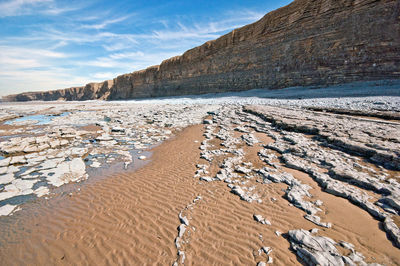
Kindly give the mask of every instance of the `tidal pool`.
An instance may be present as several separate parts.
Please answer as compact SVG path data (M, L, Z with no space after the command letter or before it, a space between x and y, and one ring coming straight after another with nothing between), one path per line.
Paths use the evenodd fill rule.
M70 114L70 112L65 112L58 115L34 115L26 116L18 118L5 122L4 124L9 125L14 125L12 124L28 121L36 121L35 125L45 125L50 123L54 118L58 117L62 117L66 116Z

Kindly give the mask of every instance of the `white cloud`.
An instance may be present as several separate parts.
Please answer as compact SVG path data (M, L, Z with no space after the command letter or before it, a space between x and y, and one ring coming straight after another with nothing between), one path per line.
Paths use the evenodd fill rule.
M42 49L31 48L14 46L0 46L1 53L0 56L5 55L10 56L21 57L25 58L26 57L30 58L34 57L53 58L63 58L68 56L69 55L60 52L56 52L52 50Z
M53 2L53 0L10 0L0 4L0 9L1 7L2 11L14 12L17 10L27 6L32 5L43 3Z
M58 15L67 12L75 11L81 9L81 7L66 7L62 8L56 7L50 7L47 9L45 9L41 11L43 14L52 15Z
M111 52L117 51L124 50L131 48L133 44L132 42L112 42L114 43L107 44L103 44L102 46L106 51Z
M130 17L131 16L124 16L119 18L113 19L105 20L100 23L96 24L86 24L81 26L82 28L91 29L97 29L97 30L106 28L109 25L115 24L123 21Z
M118 14L114 12L106 15L107 11L100 13L82 12L77 16L61 16L57 23L37 25L32 26L23 36L19 35L3 36L0 40L0 94L4 95L16 92L39 90L59 89L74 86L80 86L93 81L100 81L116 77L119 74L127 73L160 63L164 60L177 55L206 41L217 38L223 33L261 18L263 14L244 10L237 13L225 14L223 19L216 21L194 22L187 18L160 20L156 30L151 28L135 34L123 32L116 24L123 22L132 23L131 17L135 14ZM57 15L80 8L65 8L58 5L57 0L16 0L0 3L0 17L27 14L36 14Z
M68 87L81 86L88 83L92 81L89 77L76 75L73 75L64 69L52 69L50 70L26 70L22 72L20 71L0 71L0 96L4 96L10 94L23 92L30 91L43 91L50 90L67 88Z
M98 72L91 76L94 78L94 79L104 81L102 80L107 80L115 78L118 74L114 72Z
M140 52L135 52L119 53L115 53L110 55L109 57L112 59L135 59L146 56L143 54L145 53L138 51Z
M150 66L160 64L164 60L171 57L177 55L176 52L152 52L146 53L139 51L140 52L124 53L117 53L111 54L105 57L99 57L93 60L81 62L79 64L96 67L115 70L116 69L125 70L125 74L126 73L146 68Z
M54 0L10 0L6 2L0 3L0 17L18 16L34 14L36 15L40 14L51 15L58 15L63 13L80 9L81 7L76 6L74 7L58 7Z
M43 67L50 66L55 62L49 62L55 59L59 59L68 57L68 55L63 53L57 52L51 50L39 49L20 47L4 46L0 46L0 69L6 68L4 70L14 69L18 69L22 70L25 69Z
M57 67L58 62L67 58L71 58L69 54L58 52L52 50L33 48L0 45L0 95L6 95L12 93L30 90L47 90L57 88L61 88L65 86L81 84L86 78L81 76L73 75L69 69Z

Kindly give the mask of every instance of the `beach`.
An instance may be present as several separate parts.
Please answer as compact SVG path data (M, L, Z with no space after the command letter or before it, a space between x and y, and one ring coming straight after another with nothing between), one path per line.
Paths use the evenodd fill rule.
M314 96L297 90L291 99L288 93L281 99L273 90L269 98L266 92L257 91L242 95L223 95L219 97L184 97L126 102L103 102L95 101L66 103L44 102L21 105L2 104L0 132L1 143L0 208L3 214L0 218L0 257L3 265L86 264L237 265L293 265L323 261L339 265L343 263L375 263L397 266L400 260L399 207L398 200L400 193L399 129L400 96L374 88L378 95L367 97L357 94L359 90L355 84L342 99L333 94L337 89L317 90Z

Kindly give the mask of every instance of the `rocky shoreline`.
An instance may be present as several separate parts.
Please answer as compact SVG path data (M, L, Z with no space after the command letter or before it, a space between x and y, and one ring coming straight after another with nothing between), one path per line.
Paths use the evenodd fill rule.
M32 199L42 198L43 202L59 198L55 188L97 177L91 175L91 169L108 168L119 162L122 173L129 173L129 166L148 159L143 153L155 144L172 143L181 130L192 125L202 130L203 137L186 140L184 146L172 146L165 152L177 157L193 146L193 158L184 165L174 159L166 164L173 170L159 172L157 164L167 159L161 156L144 172L158 181L139 174L133 183L119 188L119 184L106 179L98 184L100 190L105 183L112 183L109 192L116 191L110 199L104 191L98 208L108 210L114 200L127 198L126 203L115 202L119 208L144 199L131 211L138 209L139 213L131 214L116 212L113 219L123 226L128 221L138 221L139 228L150 226L145 232L152 232L154 227L169 231L161 238L171 244L168 255L143 257L146 262L159 257L173 265L204 261L220 262L220 258L225 258L225 262L242 261L259 265L294 263L292 255L300 262L310 265L352 265L373 263L394 264L400 259L400 189L399 140L400 124L397 118L400 110L399 96L386 97L324 98L323 105L313 106L316 99L272 99L247 96L242 98L196 99L159 99L135 102L35 103L24 105L2 105L0 132L0 205L1 219L12 219L30 208ZM140 209L144 202L154 200L151 212L169 214L164 217L145 218L148 208ZM90 203L82 214L75 213L72 218L92 222L84 213L92 212ZM151 236L135 240L137 244L130 248L137 251ZM86 192L75 191L71 200L87 193L93 198L89 187ZM231 240L233 232L246 234L247 238ZM120 189L133 189L135 193L121 194ZM215 241L221 248L208 250ZM222 254L224 249L230 250L231 258ZM224 246L225 241L235 243L234 247ZM127 234L132 233L131 227L126 227ZM373 232L371 237L362 230ZM121 182L130 182L126 176ZM252 244L239 244L245 240ZM82 233L88 229L82 226ZM233 203L238 211L231 208Z

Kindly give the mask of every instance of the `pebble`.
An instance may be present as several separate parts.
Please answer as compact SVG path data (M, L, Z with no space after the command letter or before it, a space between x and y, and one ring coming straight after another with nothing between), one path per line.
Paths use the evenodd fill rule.
M263 224L267 225L271 225L271 222L268 220L264 218L260 215L256 215L254 214L253 216L254 220L255 220L260 223Z

